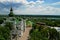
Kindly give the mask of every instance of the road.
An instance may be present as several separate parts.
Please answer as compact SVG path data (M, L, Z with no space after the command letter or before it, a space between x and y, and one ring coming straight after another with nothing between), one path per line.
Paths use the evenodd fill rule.
M25 32L24 32L23 36L20 37L19 40L28 40L30 30L33 29L31 27L27 27Z

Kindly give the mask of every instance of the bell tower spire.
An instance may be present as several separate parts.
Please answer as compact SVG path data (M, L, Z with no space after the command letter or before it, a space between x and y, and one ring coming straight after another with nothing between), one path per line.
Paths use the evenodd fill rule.
M14 15L12 5L12 3L10 9L9 17L13 17Z
M12 6L10 10L11 11L13 11Z

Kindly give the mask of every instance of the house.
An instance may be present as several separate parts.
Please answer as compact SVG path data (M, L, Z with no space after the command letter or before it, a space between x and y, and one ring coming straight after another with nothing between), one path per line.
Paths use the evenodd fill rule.
M45 26L46 24L42 22L37 22L36 24L41 26Z

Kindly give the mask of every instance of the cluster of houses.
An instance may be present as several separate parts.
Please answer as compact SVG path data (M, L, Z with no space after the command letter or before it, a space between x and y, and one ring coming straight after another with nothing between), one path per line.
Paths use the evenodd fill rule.
M11 33L11 40L18 40L18 36L19 37L23 36L23 34L26 28L26 20L22 19L20 20L22 21L12 20L14 17L11 17L7 18L8 19L4 22L11 22L13 25L13 30L12 28L10 35Z
M23 34L26 28L26 20L22 18L20 19L22 20L17 21L19 20L11 20L16 18L14 17L13 16L13 9L11 8L9 16L11 17L7 18L8 19L4 22L9 21L7 22L12 22L13 24L13 28L10 33L11 35L11 40L18 40L19 37L23 36Z
M12 24L12 29L10 33L11 37L10 35L11 39L12 40L18 40L19 37L23 36L24 31L25 33L26 25L26 20L24 19L22 19L19 21L16 19L15 18L16 17L8 17L8 19L7 17L5 21L4 19L4 21L1 25L1 26L5 26L5 25L7 22ZM15 19L14 21L13 19L14 19Z
M9 22L12 23L13 27L12 25L13 28L10 33L10 39L13 40L18 40L19 37L23 36L23 34L26 28L26 19L20 18L22 19L18 21L15 17L13 17L12 13L13 15L13 11L11 7L9 17L6 18L6 20L4 20L4 22L0 25L3 26L7 23L5 22Z

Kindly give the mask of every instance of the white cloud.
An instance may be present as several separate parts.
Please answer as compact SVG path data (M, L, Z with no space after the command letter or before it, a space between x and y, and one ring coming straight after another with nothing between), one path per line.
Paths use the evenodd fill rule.
M28 14L32 15L30 14L35 15L59 15L60 11L60 8L57 8L49 6L43 7L45 6L40 6L36 7L33 7L27 8L24 10L19 10L21 9L14 10L15 13L20 14L25 14L30 15Z
M60 2L55 2L57 3L53 3L52 5L60 5Z
M44 1L37 0L36 3L40 4L44 3Z
M15 2L19 3L20 2L25 3L29 3L25 0L0 0L0 2L8 2L6 1L11 2Z
M26 0L13 0L13 2L22 3L25 5L23 6L22 7L26 8L24 9L22 8L21 10L21 7L19 7L14 10L14 13L17 14L25 14L30 15L28 14L32 15L30 14L35 15L59 15L60 11L60 8L56 8L51 6L46 5L48 6L45 6L39 5L45 2L43 1L38 0L35 2L31 1L29 2ZM56 3L54 3L54 5L59 4L60 4L60 2ZM5 1L4 2L7 0L2 0L2 1L0 0L0 2L1 2ZM8 0L7 1L11 2L12 1ZM38 5L40 6L35 6ZM8 9L3 9L6 10Z
M37 0L36 2L32 1L28 2L29 3L25 5L30 8L33 7L39 6L41 4L45 2L43 1Z
M38 0L36 2L32 1L28 2L27 0L0 0L0 2L4 2L2 3L6 2L8 4L7 2L19 3L21 3L26 6L30 7L34 7L35 5L39 5L43 3L44 3L44 1Z
M39 3L43 3L44 1L37 0L36 2L31 1L29 2L26 0L0 0L0 2L14 2L21 3L19 2L26 4L33 3L31 4Z

